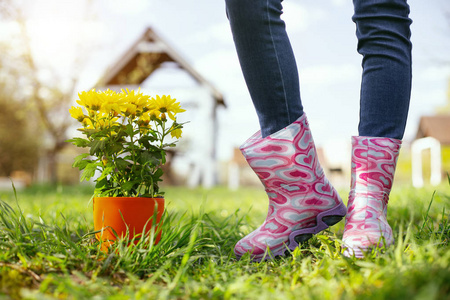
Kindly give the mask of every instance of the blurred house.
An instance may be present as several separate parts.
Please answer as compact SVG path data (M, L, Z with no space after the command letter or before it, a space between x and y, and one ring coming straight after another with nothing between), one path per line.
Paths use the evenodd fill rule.
M420 120L418 129L416 139L427 137L432 137L438 140L441 145L450 145L450 114L441 115L427 116L422 116Z
M419 123L416 139L411 145L412 162L412 182L415 187L420 187L424 185L423 170L422 152L426 150L430 150L430 182L432 185L436 185L440 183L443 176L450 171L450 157L447 157L450 152L450 114L441 114L443 115L426 116L422 116Z
M131 88L135 89L155 74L160 74L165 70L172 70L176 69L184 71L197 85L189 91L183 90L178 92L176 84L169 80L173 84L172 91L181 102L183 108L188 108L187 114L192 110L196 111L195 115L191 113L189 121L184 130L182 142L188 140L190 145L185 147L184 154L185 160L189 160L186 174L188 185L193 186L202 185L206 187L210 187L216 184L218 179L216 150L217 144L218 129L217 111L219 107L226 107L222 94L175 50L160 36L151 28L147 28L130 48L110 66L96 86L97 88L117 90L124 88ZM172 183L176 181L176 174L171 173L167 167L172 162L168 162L165 173L165 182ZM169 154L173 160L180 156L179 150L184 147L177 147ZM189 127L196 127L195 132L188 136ZM189 98L195 103L184 103L185 98ZM152 86L150 90L154 91L156 87ZM141 88L146 89L145 85Z

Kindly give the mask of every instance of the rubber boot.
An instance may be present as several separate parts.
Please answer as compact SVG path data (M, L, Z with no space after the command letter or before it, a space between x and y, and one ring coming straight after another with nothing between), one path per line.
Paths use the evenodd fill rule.
M343 255L350 256L354 255L359 258L364 257L364 252L370 251L373 248L387 247L394 243L392 230L387 221L387 208L398 156L402 141L390 138L366 137L356 136L352 138L352 166L351 187L348 204L348 213L346 217L346 223L344 231L343 240L345 250Z
M265 222L258 228L237 243L234 250L236 257L240 258L246 253L250 253L253 261L259 261L285 255L286 251L295 249L300 244L319 232L340 221L346 215L346 208L338 194L328 181L319 163L316 150L307 119L304 113L299 119L287 127L263 139L259 131L246 141L240 148L248 163L260 179L264 186L269 199L269 208Z

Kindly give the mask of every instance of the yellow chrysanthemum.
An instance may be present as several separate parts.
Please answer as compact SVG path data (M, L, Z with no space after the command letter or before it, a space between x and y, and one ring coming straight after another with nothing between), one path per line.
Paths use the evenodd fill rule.
M123 90L122 88L122 94L124 97L124 101L129 104L134 104L136 107L137 111L144 111L148 110L147 105L148 107L150 96L146 95L142 95L144 94L140 92L140 87L136 93L134 90L127 90L129 89Z
M86 117L83 112L82 108L80 107L76 107L72 106L69 110L69 111L72 117L80 122L84 122L83 121Z
M179 113L186 111L180 107L180 103L175 101L177 100L176 99L172 99L170 95L164 95L161 97L157 95L155 100L153 97L152 100L153 100L155 105L155 109L160 113L160 117L162 118L167 113L169 117L173 120L175 120L175 116L178 112Z
M92 122L89 118L85 118L82 122L84 128L89 129L94 129L94 127Z
M140 117L138 121L139 123L144 124L149 124L149 123L151 119L151 117L148 111L147 113L143 113Z
M183 131L179 128L177 129L175 129L170 132L171 133L171 137L174 137L178 139L181 138L182 132Z
M102 113L109 114L118 115L121 111L121 106L124 101L124 98L122 94L119 94L114 91L108 89L108 90L105 91L99 94L99 97L102 104L101 111Z
M151 120L159 119L160 115L160 114L159 110L155 109L153 109L146 112L146 114L150 117L150 121Z
M117 117L112 117L108 114L97 114L95 122L96 120L95 127L97 129L103 129L111 127L118 124L117 123L119 118Z
M124 103L126 104L122 104L121 109L122 113L127 117L136 115L137 111L137 106L135 104L129 103Z
M102 100L100 94L103 92L97 92L93 89L87 92L83 91L78 94L79 98L79 100L77 100L77 103L89 110L95 111L99 111L102 107Z
M150 115L147 113L143 113L140 117L137 123L139 126L139 127L141 134L147 134L149 128L150 130L151 126L149 125L150 121Z

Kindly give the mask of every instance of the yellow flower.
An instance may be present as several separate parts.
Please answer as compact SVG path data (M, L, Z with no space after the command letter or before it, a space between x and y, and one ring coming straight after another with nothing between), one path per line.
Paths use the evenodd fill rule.
M137 107L136 108L137 111L141 111L148 110L147 105L148 107L150 96L144 95L140 91L140 87L136 93L134 90L129 91L128 89L124 90L122 88L122 94L124 97L124 101L129 104L133 104Z
M150 121L151 120L159 119L160 112L157 109L153 109L146 112L146 114L150 117Z
M174 137L178 139L181 138L182 132L183 131L179 128L177 129L175 129L170 132L171 133L171 137Z
M123 104L121 107L122 112L125 116L136 115L137 111L137 106L135 104L129 103L125 103L127 104Z
M139 129L140 133L143 135L147 135L150 130L152 129L151 126L152 125L146 124L140 124Z
M80 122L84 122L83 121L86 117L83 112L82 108L80 107L76 107L72 106L69 110L69 111L72 117Z
M148 113L143 113L140 117L138 121L139 124L144 124L146 126L148 125L151 119L151 117L149 113L147 112Z
M83 91L78 94L79 98L79 100L77 100L77 103L89 110L95 111L99 111L102 107L102 100L100 96L101 92L97 92L93 89L87 92Z
M98 114L96 117L96 123L95 125L96 129L102 129L111 127L118 124L117 122L119 118L117 117L112 117L108 114L101 113L103 114Z
M89 129L94 129L94 127L92 122L89 118L85 118L82 122L84 128Z
M177 100L176 99L172 99L170 95L164 95L161 97L157 94L156 99L152 98L153 101L155 101L155 108L160 114L161 118L165 117L165 113L167 113L172 120L175 120L175 116L178 112L179 113L186 111L180 107L180 103L175 101Z
M105 91L99 94L100 99L102 104L101 108L101 112L103 113L116 115L120 113L121 111L121 106L124 101L123 96L122 94L119 94L114 91L108 89L108 90Z
M141 134L147 134L148 130L152 127L149 125L150 121L150 115L147 113L143 113L145 114L142 114L137 122L137 123L139 126L139 127Z

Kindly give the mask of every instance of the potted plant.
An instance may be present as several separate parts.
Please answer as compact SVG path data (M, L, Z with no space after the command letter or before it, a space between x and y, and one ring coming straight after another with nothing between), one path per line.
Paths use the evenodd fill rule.
M71 106L70 113L82 126L79 130L84 136L67 140L78 147L87 148L89 151L76 157L73 165L81 170L81 181L90 179L97 174L93 199L94 217L94 227L97 232L96 236L102 243L102 249L106 250L116 237L123 237L127 232L131 240L137 235L145 234L154 229L154 243L159 242L162 233L158 229L164 209L164 199L158 185L163 174L162 167L166 161L166 148L175 146L175 141L181 137L183 125L176 122L176 115L185 111L176 100L167 95L151 97L140 92L126 89L118 93L110 90L100 91L93 90L79 93L78 106Z

